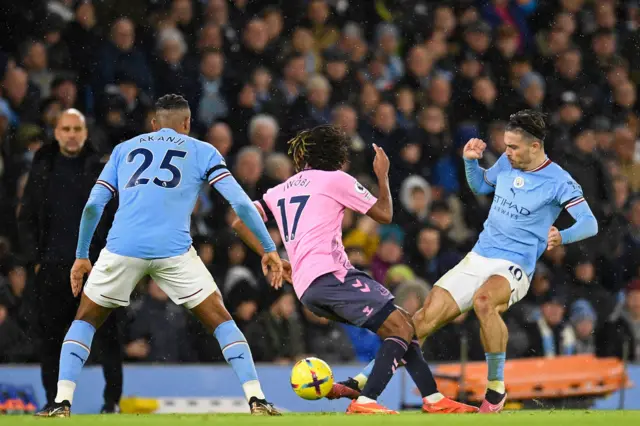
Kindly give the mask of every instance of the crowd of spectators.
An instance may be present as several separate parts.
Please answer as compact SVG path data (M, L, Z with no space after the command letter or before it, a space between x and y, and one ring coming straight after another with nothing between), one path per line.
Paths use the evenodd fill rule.
M225 157L237 180L253 200L294 173L285 142L301 129L332 122L351 136L351 161L344 169L376 193L372 174L373 142L385 149L392 162L390 179L395 209L393 224L382 226L348 211L342 227L350 262L390 288L398 304L412 313L419 309L433 284L472 248L487 215L492 197L474 195L466 184L460 150L469 138L480 137L489 145L481 164L489 168L504 151L503 129L510 114L526 107L548 112L547 154L575 177L599 222L600 235L585 242L544 252L526 298L505 315L510 334L508 357L555 356L579 353L621 356L626 344L632 359L640 360L640 108L637 98L640 75L640 7L633 0L462 0L458 1L256 0L22 0L2 3L3 24L0 29L0 362L36 362L42 332L33 312L44 290L33 284L37 265L18 220L30 169L41 148L53 143L57 116L66 108L76 108L87 116L89 138L83 150L104 160L118 143L150 129L153 100L166 93L182 93L191 103L194 136L216 147ZM370 361L380 342L371 332L322 320L300 306L289 286L278 292L269 289L260 271L258 258L232 233L230 207L215 191L204 185L191 220L194 246L216 280L228 308L245 333L256 361L286 363L310 353L331 362ZM208 336L187 311L173 304L151 279L140 282L130 306L118 314L126 360L148 362L223 362L214 336ZM461 356L461 335L467 335L469 359L484 359L476 317L468 312L430 338L423 347L428 360L455 361ZM566 212L558 221L559 229L572 223ZM277 228L271 227L273 239L282 247Z

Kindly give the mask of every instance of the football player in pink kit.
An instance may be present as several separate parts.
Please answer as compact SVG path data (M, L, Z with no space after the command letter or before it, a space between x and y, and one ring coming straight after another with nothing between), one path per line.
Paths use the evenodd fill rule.
M383 340L367 382L362 390L356 383L341 383L334 385L331 397L353 397L347 413L397 413L380 405L376 401L403 360L406 368L423 396L423 411L445 413L477 412L476 408L453 401L440 394L417 340L413 323L409 314L395 306L393 296L385 287L351 265L342 244L342 221L346 207L369 216L378 222L386 224L391 222L393 209L388 180L389 160L382 149L374 145L376 153L373 166L379 184L379 199L375 197L351 176L341 171L348 157L349 138L340 130L328 124L302 132L289 142L295 168L298 173L283 183L267 191L263 198L254 204L266 222L275 219L291 262L292 280L296 294L302 303L316 315L365 328L377 333ZM232 225L244 241L259 254L263 251L258 240L239 219Z

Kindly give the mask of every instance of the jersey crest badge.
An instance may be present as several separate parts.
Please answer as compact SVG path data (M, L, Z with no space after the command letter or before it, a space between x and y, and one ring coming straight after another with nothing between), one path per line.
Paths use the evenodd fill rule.
M519 176L515 178L513 182L513 186L518 189L523 187L525 183L524 179L521 177Z

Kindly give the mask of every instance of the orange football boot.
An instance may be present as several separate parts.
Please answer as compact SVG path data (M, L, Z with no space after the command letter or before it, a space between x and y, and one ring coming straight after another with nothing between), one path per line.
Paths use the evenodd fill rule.
M430 403L423 399L423 403L422 410L424 413L437 414L455 414L476 413L480 410L476 407L464 404L445 397L436 403Z
M367 403L358 403L357 400L353 400L347 409L346 413L349 414L398 414L398 412L389 409L375 402Z

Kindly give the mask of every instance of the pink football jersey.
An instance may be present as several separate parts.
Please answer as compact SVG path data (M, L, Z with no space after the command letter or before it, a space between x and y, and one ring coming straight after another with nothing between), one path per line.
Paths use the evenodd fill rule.
M353 268L346 255L342 241L342 224L345 207L364 214L376 203L376 198L354 178L341 171L306 170L295 175L283 183L267 191L262 200L255 203L264 220L268 221L273 216L276 221L293 269L294 289L299 299L317 277L332 272L345 273L349 269Z

